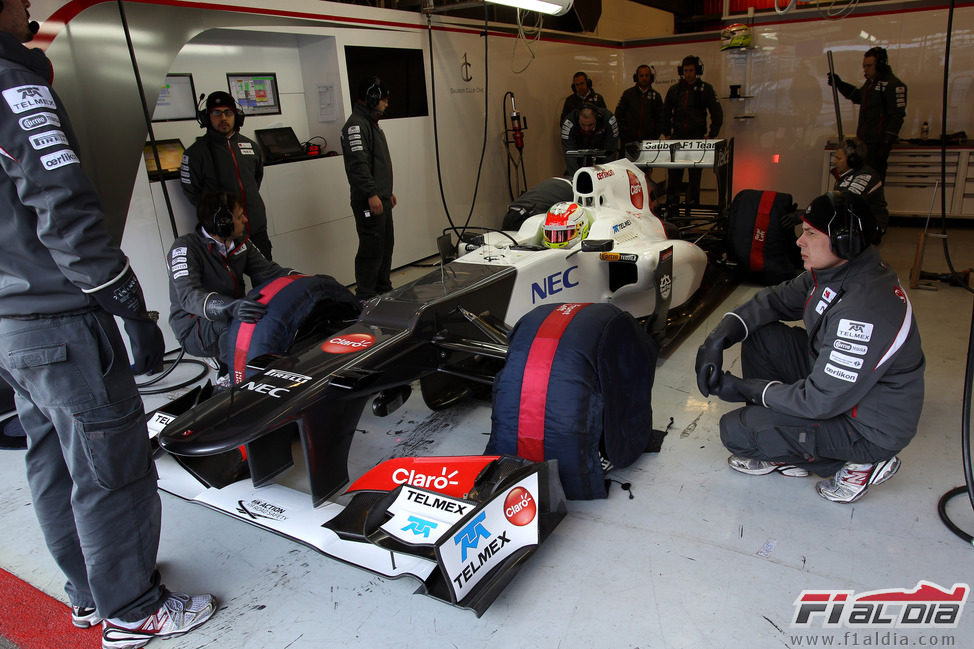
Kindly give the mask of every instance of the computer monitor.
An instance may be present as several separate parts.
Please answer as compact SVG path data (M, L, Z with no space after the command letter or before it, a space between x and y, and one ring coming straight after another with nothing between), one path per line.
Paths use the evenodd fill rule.
M169 177L179 171L185 149L179 139L168 139L164 140L157 140L155 144L157 149L162 173L156 165L155 157L151 141L145 143L144 150L144 157L146 169L151 180L157 180L161 177Z
M278 128L256 129L255 135L268 161L272 161L305 155L302 146L291 127L276 127Z

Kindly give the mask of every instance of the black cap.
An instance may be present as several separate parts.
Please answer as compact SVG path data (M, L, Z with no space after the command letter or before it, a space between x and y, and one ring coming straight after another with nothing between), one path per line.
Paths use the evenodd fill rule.
M843 191L832 191L815 198L806 209L802 220L817 230L828 235L842 230L846 230L851 218L856 221L864 236L866 241L872 241L875 223L869 206L861 196Z
M237 106L235 101L229 93L222 91L217 91L208 95L206 103L206 107L207 113L216 107L228 107L236 110Z

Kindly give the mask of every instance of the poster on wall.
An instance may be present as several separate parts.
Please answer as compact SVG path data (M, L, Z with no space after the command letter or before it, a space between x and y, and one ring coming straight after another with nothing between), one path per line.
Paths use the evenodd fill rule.
M281 114L281 109L276 74L272 73L227 73L229 92L233 97L246 115L260 115Z
M160 91L152 117L153 122L192 120L196 119L197 108L195 90L192 74L188 73L171 73L166 75L164 83Z

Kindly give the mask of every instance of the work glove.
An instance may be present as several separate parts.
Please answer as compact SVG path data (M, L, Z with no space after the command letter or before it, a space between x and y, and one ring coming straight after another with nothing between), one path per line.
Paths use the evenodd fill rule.
M713 392L721 376L723 351L727 348L747 338L747 329L743 322L738 316L728 313L707 337L698 350L696 358L695 367L698 388L703 396L707 397Z
M129 266L117 279L107 286L90 294L104 310L123 319L124 328L129 339L134 363L130 366L134 374L140 374L161 369L165 347L162 333L155 321L158 316L154 318L147 311L142 290L134 271Z
M207 319L214 320L226 320L232 318L247 323L255 323L266 313L267 307L254 299L246 298L233 299L219 294L215 294L208 297L204 305L204 314ZM260 293L252 297L259 299Z
M730 402L743 402L767 407L763 400L764 391L771 384L780 382L761 379L745 379L737 377L728 372L723 372L712 392L722 400Z
M829 86L833 86L833 85L837 84L841 85L843 83L839 75L831 73L827 73L827 81Z

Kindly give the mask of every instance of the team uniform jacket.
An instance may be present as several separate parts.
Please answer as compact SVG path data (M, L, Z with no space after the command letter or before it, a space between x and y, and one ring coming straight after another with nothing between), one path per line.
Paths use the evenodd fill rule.
M589 90L585 97L580 97L574 92L564 100L560 121L564 121L565 117L571 113L582 108L586 104L596 106L607 110L607 106L603 97L599 93Z
M52 73L50 62L40 49L25 49L12 35L0 31L0 86L3 98L0 108L0 202L4 214L0 221L0 316L48 315L93 310L97 304L87 294L112 281L127 269L127 258L112 242L103 223L103 214L96 192L81 168L76 138L58 97L49 84Z
M566 116L561 126L561 140L563 151L583 149L597 149L606 151L606 155L596 162L615 160L619 145L619 131L618 124L614 115L604 108L597 108L596 113L596 123L594 131L588 134L582 133L579 124L579 111L575 111ZM574 173L581 165L583 160L566 156L566 166L568 175Z
M393 195L393 175L391 158L384 133L379 126L376 112L361 104L356 103L350 116L343 127L341 137L345 168L350 187L352 201L364 201L374 194L385 201Z
M663 103L661 95L650 86L644 93L637 84L623 92L615 111L615 116L618 122L622 144L637 141L658 139L662 131L663 121Z
M200 198L205 194L224 191L240 196L244 203L245 213L249 222L250 232L257 233L267 231L267 219L265 206L259 192L263 177L263 158L259 146L253 141L237 132L229 138L208 127L206 134L197 138L194 144L189 147L183 157L180 173L181 186L193 205L197 205Z
M905 447L916 433L923 402L923 374L925 361L911 303L892 270L881 260L875 246L870 248L839 267L821 271L807 271L794 279L761 291L751 300L735 310L751 332L770 322L802 319L808 332L812 371L808 377L792 384L773 383L764 391L765 406L776 412L811 419L823 419L843 416L864 438L881 447L895 452Z
M856 170L850 169L837 178L836 189L849 192L863 197L869 207L880 233L885 233L888 223L889 215L883 187L883 183L877 172L866 164Z
M837 88L844 96L860 106L857 131L857 136L866 143L891 143L895 141L903 124L906 113L907 95L907 86L890 71L878 75L875 81L867 80L859 89L846 82L839 82Z
M198 227L196 232L178 237L171 247L168 257L171 308L169 322L178 339L182 341L189 335L198 319L205 318L204 307L206 300L215 293L236 299L247 295L243 275L249 275L253 287L288 274L292 271L268 260L247 240L240 243L229 253L229 258L221 253L216 243L204 235Z
M692 86L681 80L668 89L664 103L662 133L675 138L691 138L716 137L720 130L723 120L722 108L711 85L698 78ZM708 131L707 120L708 111L710 115L710 126Z

